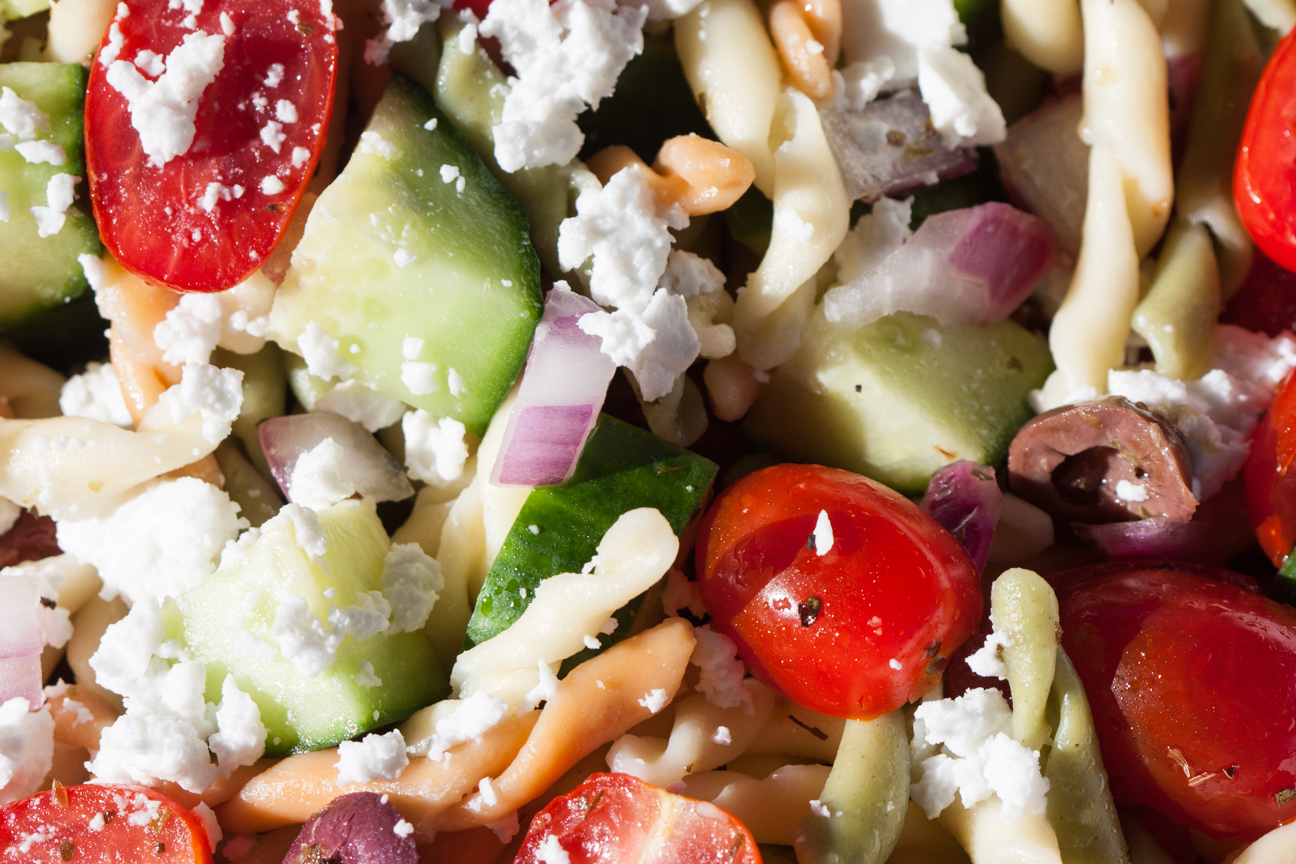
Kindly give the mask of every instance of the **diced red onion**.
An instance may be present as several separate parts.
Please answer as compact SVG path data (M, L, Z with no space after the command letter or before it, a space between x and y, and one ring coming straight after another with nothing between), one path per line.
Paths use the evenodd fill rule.
M346 480L362 496L380 501L401 500L414 494L414 489L398 462L364 427L340 415L329 412L313 412L272 418L262 421L258 428L259 438L273 476L289 501L294 500L290 488L293 471L300 456L316 447L326 439L332 438L347 455L342 466Z
M1193 521L1178 521L1163 517L1150 517L1145 519L1097 524L1073 524L1073 530L1080 539L1100 548L1113 558L1165 558L1208 563L1223 563L1223 557L1206 524Z
M1014 201L1025 210L1042 218L1052 229L1061 248L1074 255L1079 249L1088 188L1088 148L1080 138L1078 130L1083 111L1083 97L1077 92L1050 101L1009 127L1006 139L994 148L1003 181Z
M1054 262L1055 248L1050 228L1041 220L1004 203L992 202L970 208L948 211L928 217L912 236L878 265L845 284L834 287L825 295L825 312L830 322L857 328L899 310L930 316L947 325L982 325L1004 320L1038 285Z
M979 571L984 569L994 534L1002 509L1003 495L995 479L995 469L966 460L960 460L936 470L932 476L921 506L963 545Z
M968 173L978 165L974 148L947 148L940 135L930 126L930 111L916 90L909 89L868 102L861 110L838 101L819 106L819 113L825 136L836 158L849 196L853 199L872 201L884 195L899 197L914 189Z
M0 704L17 697L27 698L33 707L42 703L41 654L45 644L45 618L36 577L25 574L6 574L0 581L0 594L4 599L6 621L0 627Z
M566 481L574 471L585 442L594 425L617 365L601 349L601 338L584 333L577 324L581 316L600 309L594 302L563 287L556 287L547 294L543 317L537 328L518 393L492 474L491 483L517 485L555 485Z

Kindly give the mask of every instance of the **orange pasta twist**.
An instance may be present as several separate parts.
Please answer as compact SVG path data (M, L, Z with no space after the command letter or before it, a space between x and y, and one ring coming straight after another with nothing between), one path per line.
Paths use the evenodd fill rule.
M842 16L840 0L776 0L770 5L769 16L770 32L784 67L795 86L816 102L822 102L832 97L834 90L832 75L839 54L842 31Z
M751 185L755 177L755 169L750 159L715 141L691 134L671 138L663 143L651 169L628 147L616 144L601 150L588 161L588 166L604 185L622 169L635 164L642 169L660 209L678 206L691 216L720 212L731 206Z

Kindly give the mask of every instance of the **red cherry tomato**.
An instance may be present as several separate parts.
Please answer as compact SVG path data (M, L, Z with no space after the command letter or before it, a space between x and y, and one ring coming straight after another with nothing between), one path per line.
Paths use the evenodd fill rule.
M1262 548L1276 566L1280 566L1296 544L1296 451L1296 374L1285 383L1256 432L1244 471L1248 514Z
M980 582L972 562L958 542L915 504L880 484L850 472L817 466L784 464L753 473L734 484L714 502L700 526L696 555L699 590L717 628L734 638L744 660L759 678L801 705L838 717L874 718L922 695L936 684L951 652L974 632L983 612ZM831 525L831 549L815 530L822 511Z
M1247 280L1229 302L1220 316L1219 322L1238 325L1254 332L1262 332L1272 337L1289 330L1296 330L1296 273L1278 265L1261 251L1257 249Z
M1254 579L1200 565L1127 560L1094 565L1049 576L1059 598L1063 645L1084 683L1115 798L1120 803L1148 805L1179 822L1227 839L1251 840L1296 815L1296 657L1296 611L1256 594Z
M1268 62L1252 100L1235 165L1234 196L1238 212L1255 242L1270 258L1290 270L1296 270L1296 138L1291 131L1292 118L1296 111L1296 32L1292 32L1281 41Z
M86 102L86 158L93 208L103 241L122 266L153 283L184 291L220 291L239 283L258 267L276 246L315 168L331 113L337 58L334 17L319 0L259 0L255 3L215 0L194 4L168 0L129 0L121 3L91 71ZM197 95L184 93L184 76L195 68L185 57L204 44L209 50L221 38L219 73L195 76L210 81Z
M514 864L536 864L541 861L567 860L572 864L729 864L760 864L761 857L753 838L741 822L717 806L672 794L625 774L595 774L568 794L554 800L534 817ZM566 854L558 857L553 850L555 843Z
M195 814L172 799L148 788L128 786L87 785L55 788L0 808L0 862L75 862L79 864L117 864L121 862L150 862L154 864L211 864L212 851L205 828Z

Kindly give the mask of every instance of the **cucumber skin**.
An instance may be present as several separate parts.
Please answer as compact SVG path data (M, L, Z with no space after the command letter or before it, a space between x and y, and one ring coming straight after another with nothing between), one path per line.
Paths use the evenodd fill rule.
M926 317L899 312L850 332L827 323L820 308L814 315L797 355L775 371L743 422L742 433L754 443L792 461L817 463L865 474L907 495L921 495L933 471L958 458L994 466L1002 461L1017 430L1033 414L1027 402L1028 391L1042 386L1053 365L1046 345L1019 325L1007 320L986 327L944 326Z
M543 578L566 572L578 572L592 558L603 536L621 514L637 507L654 507L661 511L678 537L685 529L703 502L719 468L714 463L634 426L601 414L572 478L564 485L537 488L529 495L487 575L468 626L466 645L478 644L502 632L522 615ZM618 613L619 626L612 635L598 637L606 648L628 635L635 608ZM533 524L539 528L538 535L529 529Z
M270 315L272 335L287 351L300 352L296 340L312 321L340 342L344 358L359 368L353 378L435 416L456 418L479 437L521 370L542 309L539 261L530 243L527 216L422 87L394 74L367 127L395 147L397 155L389 159L359 147L340 176L319 197ZM408 335L424 339L426 351L416 359L437 364L440 388L429 394L413 395L401 379L403 338ZM415 238L408 248L416 253L414 262L402 267L392 263L396 245L389 237L406 231ZM443 164L457 166L466 185L462 194L438 175ZM453 367L465 382L460 396L451 393L444 378Z
M324 588L338 587L338 603L349 603L355 590L377 590L381 583L382 562L390 545L372 501L350 500L318 513L329 545L324 557L336 579L323 578L318 567L310 564L296 544L255 545L233 560L227 555L214 576L183 594L177 602L179 618L168 626L168 635L180 637L195 659L207 665L206 699L218 704L225 675L232 672L239 687L257 703L267 733L265 756L274 757L331 746L375 727L403 720L415 711L448 695L448 682L424 631L378 635L358 643L349 637L342 644L331 668L310 679L301 674L292 663L277 654L268 662L237 653L227 623L234 616L244 616L253 634L267 638L274 613L274 592L287 586L306 598L313 614L320 615ZM363 662L371 662L382 686L365 689L354 680ZM263 592L265 599L249 610L245 598L253 589Z
M21 98L35 103L49 118L50 135L40 134L37 140L49 140L63 148L68 161L62 166L28 164L16 150L0 151L0 189L9 192L10 221L0 223L0 249L22 249L22 255L0 256L0 331L19 325L37 313L70 302L89 286L76 256L83 254L99 255L102 249L94 221L78 202L67 211L67 222L58 234L39 239L29 207L46 204L45 185L54 174L71 173L83 179L78 184L80 199L85 202L83 134L84 99L88 73L81 65L38 62L0 63L0 86L11 88Z

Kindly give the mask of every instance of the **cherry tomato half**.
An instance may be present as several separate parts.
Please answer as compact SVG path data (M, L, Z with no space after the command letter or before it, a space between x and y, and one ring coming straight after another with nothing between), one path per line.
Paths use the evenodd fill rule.
M1296 375L1292 375L1284 384L1256 432L1244 471L1248 514L1262 548L1276 566L1280 566L1296 544L1296 463Z
M760 679L801 705L832 715L853 718L874 718L924 694L936 684L951 652L975 630L983 612L980 582L973 564L959 543L916 504L882 485L850 472L817 466L784 464L765 469L739 480L714 502L700 526L696 555L699 590L717 628L736 640L741 656ZM830 525L831 546L817 528L822 518Z
M1150 806L1175 820L1225 839L1252 840L1296 815L1296 656L1296 611L1257 594L1253 579L1202 565L1128 560L1094 565L1048 576L1058 595L1063 645L1083 681L1116 801Z
M742 823L718 806L672 794L625 774L595 774L567 795L555 799L534 817L514 864L563 860L573 864L739 864L760 864L761 857L754 839Z
M1292 136L1292 118L1296 113L1296 34L1295 30L1281 41L1268 62L1252 99L1234 170L1234 199L1239 214L1252 238L1264 253L1289 270L1296 270L1296 136Z
M154 790L135 786L86 785L56 788L10 804L0 810L0 862L75 862L79 864L117 864L124 861L158 864L210 864L213 858L208 836L198 816L174 800Z
M300 199L322 148L331 112L337 61L335 22L327 0L260 0L254 3L219 0L194 3L171 0L128 0L120 4L91 71L86 102L86 160L94 213L105 244L122 266L151 282L184 291L220 291L239 283L261 264L277 244Z

